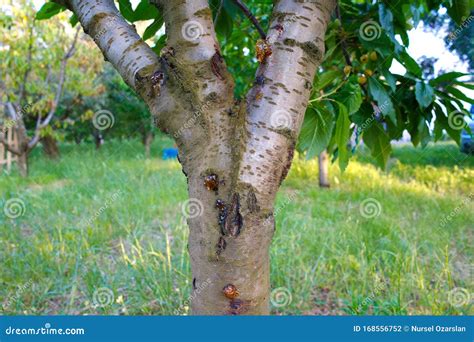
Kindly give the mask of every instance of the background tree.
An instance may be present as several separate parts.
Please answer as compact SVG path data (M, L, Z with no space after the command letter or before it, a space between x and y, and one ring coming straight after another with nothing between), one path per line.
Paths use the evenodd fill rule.
M459 100L470 100L456 87L465 85L457 80L463 74L447 73L428 82L423 79L421 68L406 51L409 42L407 32L423 13L440 7L441 2L428 1L408 2L340 2L334 21L329 22L336 1L300 2L286 0L246 3L250 10L240 1L182 1L178 3L167 1L141 1L135 10L127 0L119 0L119 11L112 0L89 1L72 0L45 4L39 17L47 17L69 8L123 78L146 102L159 127L176 139L183 171L187 177L191 209L188 222L190 227L189 246L193 277L193 312L201 314L268 314L269 287L269 246L274 229L273 206L276 193L290 166L300 129L303 124L298 147L311 158L327 148L339 162L342 170L347 166L353 148L362 138L381 166L386 164L390 150L390 140L399 138L406 129L415 145L428 143L432 134L428 125L435 119L434 139L445 129L457 142L467 114ZM131 22L154 19L141 38ZM164 20L167 33L157 39L152 49L144 42L158 32ZM395 58L408 70L404 75L393 75L389 69ZM257 28L249 35L239 24L247 21ZM262 20L260 25L249 13L256 13ZM237 86L229 71L237 70ZM238 99L246 92L246 101Z
M4 110L4 125L15 129L19 142L19 147L9 146L2 136L0 140L6 148L19 157L18 164L21 175L26 175L28 171L28 154L42 141L46 152L56 158L58 152L55 142L58 136L54 128L55 117L65 88L77 96L93 94L98 90L92 81L102 66L98 54L90 53L90 43L79 37L79 31L72 35L70 25L64 22L64 15L47 22L38 22L34 19L35 11L31 3L23 0L20 6L9 6L11 13L2 13L1 40L0 60L2 77L0 101Z

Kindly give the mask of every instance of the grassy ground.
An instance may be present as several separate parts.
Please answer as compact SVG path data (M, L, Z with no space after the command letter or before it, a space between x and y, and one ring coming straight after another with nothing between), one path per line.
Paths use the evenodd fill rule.
M470 294L474 292L473 226L474 158L460 154L453 144L431 146L424 150L402 147L396 149L387 173L377 169L363 150L342 176L335 165L330 169L332 188L324 191L317 187L317 164L296 159L289 176L279 194L276 213L277 229L271 251L273 296L272 312L278 314L473 314ZM62 159L58 162L44 160L39 149L32 157L30 178L22 180L16 174L0 176L0 209L12 198L22 199L25 211L22 216L11 220L0 212L0 310L7 314L160 314L188 313L187 301L190 289L190 271L187 250L187 229L180 205L186 198L185 180L176 161L161 161L160 148L170 143L163 139L155 143L153 160L144 159L142 146L138 142L108 143L98 152L91 146L62 146Z

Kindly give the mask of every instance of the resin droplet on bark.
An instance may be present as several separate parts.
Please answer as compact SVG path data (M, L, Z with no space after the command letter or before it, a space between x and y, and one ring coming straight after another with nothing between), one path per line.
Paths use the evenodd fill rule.
M206 176L204 180L204 183L208 191L218 191L219 183L218 176L215 174L211 174L207 176Z

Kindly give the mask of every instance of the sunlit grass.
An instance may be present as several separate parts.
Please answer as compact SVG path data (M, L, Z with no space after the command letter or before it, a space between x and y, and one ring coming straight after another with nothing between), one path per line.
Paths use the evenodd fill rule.
M465 288L472 294L473 261L473 210L474 174L473 159L459 153L454 145L445 144L424 150L405 147L397 148L387 173L377 169L362 150L343 175L336 166L331 166L331 189L320 190L317 185L317 163L297 158L278 196L277 228L271 251L273 288L285 287L291 294L291 303L271 309L275 314L468 314L473 307L468 305L454 306L448 299L448 292L454 288ZM190 293L190 270L187 249L187 229L180 205L186 198L186 182L177 162L160 160L161 148L172 145L167 139L161 139L154 144L153 159L145 160L142 146L137 142L112 142L96 152L91 145L64 145L60 162L46 160L36 150L31 163L31 177L21 180L16 174L0 176L1 206L8 199L19 198L25 203L26 213L13 221L0 214L0 304L5 314L171 314L188 312L186 301ZM361 203L370 198L379 204L379 214L373 217L361 215ZM99 306L93 293L105 287L107 305ZM453 212L451 221L444 219Z

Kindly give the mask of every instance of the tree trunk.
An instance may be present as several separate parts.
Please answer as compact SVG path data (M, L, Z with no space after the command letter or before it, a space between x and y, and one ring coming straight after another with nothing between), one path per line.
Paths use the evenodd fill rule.
M329 188L330 186L329 173L329 156L326 150L325 150L320 153L318 160L320 162L318 163L319 169L319 186L325 188Z
M27 152L23 152L22 154L18 155L17 163L18 167L18 170L21 177L26 177L28 176L29 168L28 162L29 153Z
M97 131L94 131L93 134L96 150L99 150L102 145L103 145L104 141L103 137L101 133Z
M53 137L49 135L48 135L41 138L41 142L43 147L43 151L48 158L54 160L55 160L59 159L60 155L59 146L58 148L57 140Z
M151 152L151 146L154 140L154 133L150 131L149 131L145 133L143 138L143 142L145 149L145 156L148 160L150 158Z
M189 249L193 279L192 313L202 315L226 315L231 314L262 315L269 314L270 271L269 262L269 249L274 230L272 210L273 202L256 199L260 196L255 188L236 179L236 174L224 163L220 165L217 158L214 162L202 162L191 163L197 168L194 170L183 162L184 170L188 169L189 199L186 205L190 230L189 239ZM238 296L227 293L231 288ZM207 152L213 151L211 146Z
M92 37L107 59L117 70L128 84L144 99L155 119L157 126L174 137L179 150L179 160L187 177L189 198L183 206L183 212L187 217L190 230L189 243L193 288L191 305L193 314L208 315L236 314L261 315L269 313L270 287L269 249L274 231L273 207L276 194L290 167L296 142L303 120L316 71L324 55L324 41L326 28L335 5L335 0L306 1L282 0L275 1L270 29L265 39L257 42L257 58L260 64L254 85L244 101L233 100L234 82L228 71L217 40L208 0L150 0L161 9L166 25L167 43L158 57L119 13L112 0L90 1L70 0L71 9L75 12L85 31Z

